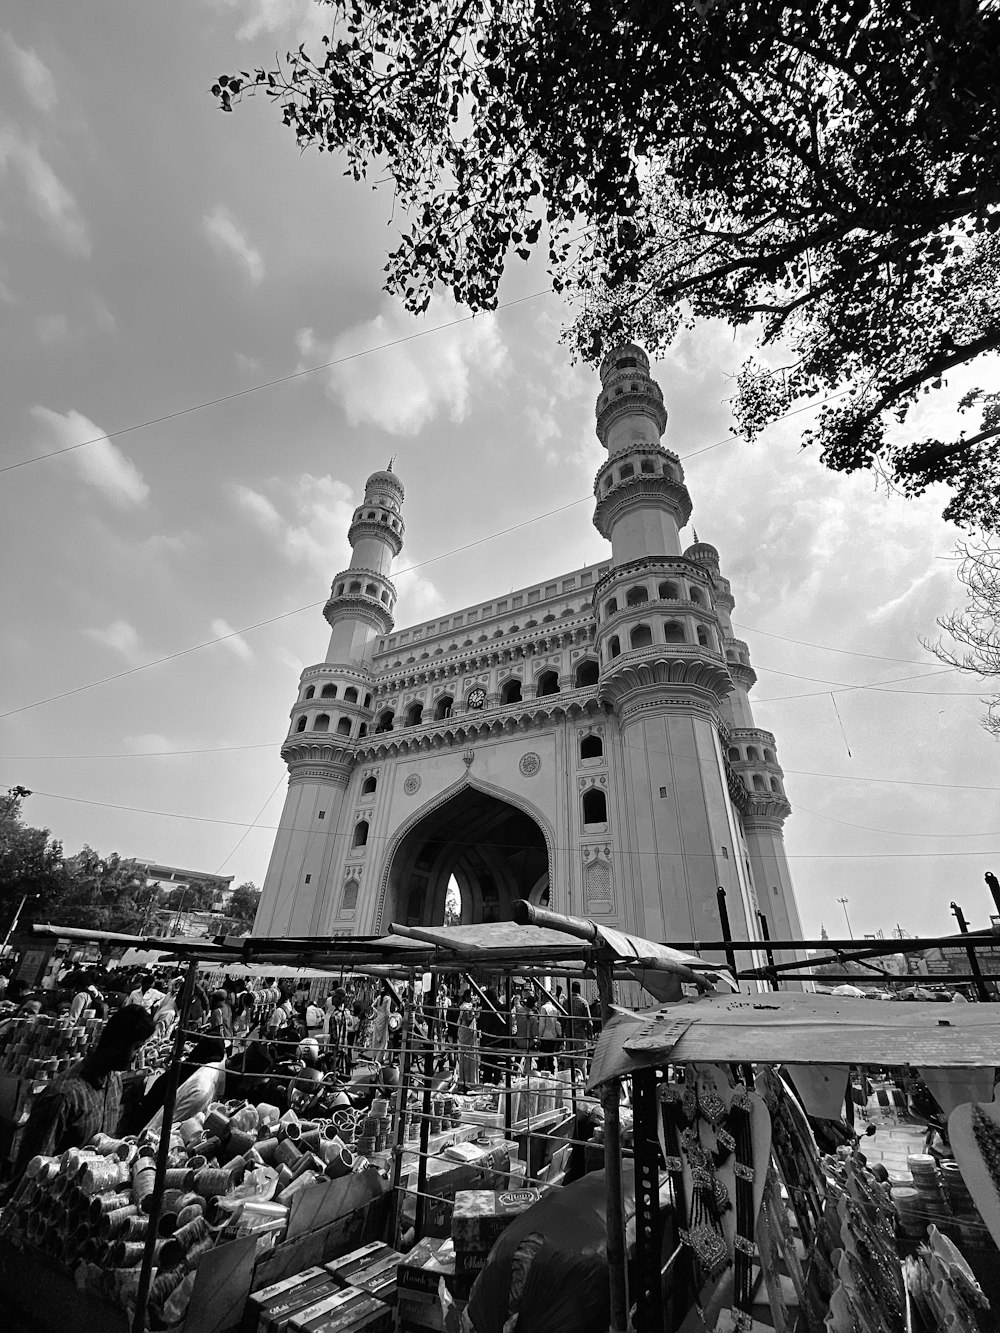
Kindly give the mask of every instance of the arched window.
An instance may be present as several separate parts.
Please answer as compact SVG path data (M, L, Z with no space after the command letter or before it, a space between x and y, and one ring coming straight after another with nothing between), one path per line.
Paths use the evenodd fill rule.
M586 659L578 664L575 673L575 688L587 688L597 685L599 677L599 670L597 662L592 659Z
M522 683L520 679L516 678L512 678L504 683L501 690L500 700L502 705L518 703L522 702Z
M367 843L369 831L369 824L367 820L362 820L355 826L352 844L354 848L364 847Z
M624 464L619 471L619 479L623 481L634 476L634 469L631 464Z
M747 760L753 762L759 762L760 756L755 746L747 746Z
M317 716L311 729L317 732L325 732L329 730L330 724L330 719L329 715L324 713Z
M686 642L686 637L683 625L679 622L673 621L668 621L664 627L664 638L667 643L678 642Z
M434 715L435 720L443 720L449 718L452 714L454 706L454 700L452 696L445 694L438 698L435 708Z
M350 880L344 887L341 910L343 913L352 912L356 910L359 893L359 883L355 880Z
M639 585L629 588L626 598L626 604L631 607L648 602L648 592L645 586Z
M344 594L345 586L342 582L337 588L337 595L341 596Z
M337 698L337 686L332 684L327 684L322 687L321 694L321 698Z
M558 674L554 671L545 671L538 679L536 687L536 697L544 697L560 693Z
M616 658L621 652L619 637L613 635L609 641L609 653L612 658Z
M689 591L690 600L697 605L703 605L703 597L699 589L691 587Z
M358 734L359 738L367 736L368 731L368 727L366 723L360 724Z
M770 780L770 785L772 793L781 794L781 788L777 779L772 777Z
M372 699L371 693L366 693L364 700L363 708L370 708Z
M709 636L707 631L704 626L699 625L697 628L697 640L699 645L705 647L711 647Z
M764 747L763 753L765 762L771 763L775 763L775 754L769 749Z
M311 685L306 688L304 695L304 700L309 700L313 698L315 694L315 687Z
M726 650L726 660L729 662L737 662L738 658L736 653L733 649Z
M346 736L350 736L351 732L351 720L346 717L341 717L338 722L337 727L337 734Z
M380 598L383 603L388 604L389 600L389 594L387 590L381 590Z
M389 732L393 730L394 720L394 712L390 709L386 709L380 714L376 720L376 734L384 732Z
M654 462L650 459L642 459L640 466L641 472L645 474L650 474L654 473Z
M609 618L618 612L618 604L616 598L611 598L607 604L606 609L606 618Z
M308 718L304 716L299 719L295 729L297 733L305 732Z
M651 629L648 625L641 624L636 626L631 630L630 637L631 648L634 649L650 646L653 642Z
M377 776L371 775L364 780L361 790L361 795L367 795L374 794L377 789Z
M370 583L365 586L365 594L372 597L377 597L377 591L376 586Z
M344 701L348 703L357 703L358 699L358 690L354 687L349 687L345 690Z
M422 721L423 704L420 701L412 703L407 711L404 724L408 727L420 725Z
M678 589L676 584L669 581L658 584L658 595L661 600L678 600Z
M755 791L766 792L767 788L763 777L756 773L753 777L753 787Z
M605 793L596 787L584 792L582 801L584 825L599 824L607 824L607 805Z
M584 737L580 744L580 759L586 759L599 758L603 756L603 743L599 735L590 734Z
M729 747L728 752L728 759L733 762L740 762L741 756L739 749L735 747Z
M349 586L349 593L360 593L362 585L359 581L353 581Z

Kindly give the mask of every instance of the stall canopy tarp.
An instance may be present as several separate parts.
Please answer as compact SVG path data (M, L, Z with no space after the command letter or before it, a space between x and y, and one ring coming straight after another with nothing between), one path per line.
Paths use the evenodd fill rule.
M672 1004L640 1014L617 1013L601 1034L592 1064L588 1087L592 1090L609 1079L668 1062L745 1062L962 1068L1000 1064L1000 1006L971 1004L950 1006L921 1002L895 1003L792 993L770 993L754 995L714 996Z

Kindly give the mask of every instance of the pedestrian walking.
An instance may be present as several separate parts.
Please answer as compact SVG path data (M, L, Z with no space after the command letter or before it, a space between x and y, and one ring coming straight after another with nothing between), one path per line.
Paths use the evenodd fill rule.
M546 997L539 1012L538 1021L538 1047L539 1053L538 1070L554 1074L557 1069L556 1055L561 1041L562 1031L559 1009L550 997Z
M589 1006L582 996L580 982L572 981L568 1006L566 1051L567 1055L567 1065L574 1079L579 1075L584 1082L587 1076L587 1066L586 1047L593 1034L593 1022Z

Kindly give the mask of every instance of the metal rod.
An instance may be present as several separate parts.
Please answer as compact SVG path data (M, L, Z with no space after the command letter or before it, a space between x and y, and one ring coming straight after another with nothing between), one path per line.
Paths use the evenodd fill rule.
M158 1228L162 1207L166 1172L173 1126L173 1121L188 1014L196 981L198 966L196 959L190 959L179 999L177 1024L171 1061L166 1070L165 1090L160 1137L158 1144L153 1187L148 1214L147 1230L139 1278L135 1310L132 1322L132 1333L144 1333Z
M882 977L860 976L856 974L824 974L820 976L807 972L803 973L781 973L781 981L815 982L824 985L833 982L863 986L879 984L880 989L883 980L897 984L904 988L916 985L925 988L943 984L972 983L977 979L972 973L923 974L893 974ZM752 972L742 972L737 974L736 980L761 980L760 969ZM983 976L984 982L1000 984L1000 974Z
M980 1001L988 1001L989 993L982 975L978 960L974 948L967 948L967 953L970 969L975 979L976 990ZM960 931L964 934L968 934L968 925L962 909L956 902L952 901L950 905L952 911L955 916Z
M770 937L766 914L758 909L757 914L762 938L767 945L765 953L769 967L773 968L775 964L774 952L769 943ZM779 988L779 984L773 973L769 979L771 987L776 992Z
M412 1038L416 1006L416 996L415 973L411 973L410 989L413 997L403 1003L403 1027L400 1056L400 1082L396 1094L396 1138L392 1177L393 1221L393 1247L399 1250L403 1221L402 1197L399 1190L405 1137L405 1123L406 1091L410 1082L412 1057Z
M504 1121L505 1139L509 1141L511 1137L512 1113L512 1100L510 1094L511 1090L514 1036L514 1022L512 1002L512 974L508 970L505 977L506 1023L506 1033L508 1053L503 1059L504 1075Z
M731 935L731 929L726 901L726 889L720 885L716 890L721 932L725 941L724 948L728 964L732 972L736 971L735 952L732 946Z
M622 1169L619 1108L620 1080L612 1077L601 1086L601 1099L604 1116L606 1196L607 1252L610 1287L610 1333L626 1333L628 1313L624 1216L622 1190ZM613 984L610 967L602 962L597 964L597 981L601 1007L602 1030L612 1018Z
M424 1235L425 1199L427 1176L427 1159L431 1105L431 1092L434 1073L434 1042L432 1038L428 1042L423 1064L424 1085L422 1094L419 1145L420 1156L418 1160L417 1198L415 1208L415 1234L418 1238ZM431 994L435 1002L437 993L437 975L432 973L431 982Z

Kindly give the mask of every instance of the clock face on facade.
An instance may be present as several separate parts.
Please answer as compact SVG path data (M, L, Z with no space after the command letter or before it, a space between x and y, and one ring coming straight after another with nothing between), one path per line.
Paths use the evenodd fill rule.
M481 687L476 687L468 694L467 704L470 709L479 710L483 708L487 698L486 691Z

